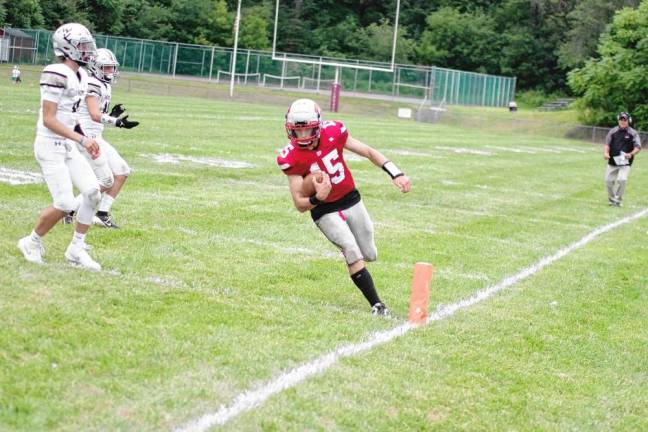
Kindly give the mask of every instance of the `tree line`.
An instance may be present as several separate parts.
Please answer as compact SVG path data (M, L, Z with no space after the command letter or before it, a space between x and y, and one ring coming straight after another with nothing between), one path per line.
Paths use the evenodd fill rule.
M596 109L623 106L629 110L634 109L635 102L626 102L623 95L610 100L605 88L593 93L589 87L593 73L599 73L621 49L642 53L646 46L635 41L621 40L628 27L636 27L637 38L648 32L645 26L647 0L401 0L397 56L397 62L430 65L500 75L516 76L518 90L536 90L546 93L573 93L590 101L603 98ZM63 0L0 0L0 24L16 27L54 29L63 22L80 21L96 33L189 43L229 46L233 43L232 29L237 0ZM288 52L382 61L390 60L396 0L280 0L277 50ZM239 45L243 48L268 49L272 44L275 0L243 0ZM638 61L629 52L619 63L626 69ZM601 113L594 115L590 109L585 116L589 122L602 123ZM634 91L645 98L647 85ZM633 85L642 80L634 75L630 81ZM587 107L583 101L580 109L585 112Z

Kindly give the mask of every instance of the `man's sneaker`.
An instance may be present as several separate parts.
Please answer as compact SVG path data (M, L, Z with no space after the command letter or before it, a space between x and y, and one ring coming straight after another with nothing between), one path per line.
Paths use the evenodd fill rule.
M101 271L101 266L90 257L87 252L85 248L81 245L71 244L68 247L64 254L67 261L75 265L91 270L97 271Z
M390 312L388 308L386 307L384 303L378 302L372 306L372 312L371 310L372 315L377 316L383 316L388 317L390 316Z
M103 212L97 212L94 217L93 220L94 224L104 227L117 229L120 227L114 223L109 213Z
M74 223L74 219L75 211L69 211L71 212L67 212L63 218L62 222L67 225L72 224Z
M37 243L32 240L30 236L26 236L18 241L17 246L21 251L26 260L33 263L40 264L44 264L43 256L45 251L43 246L41 243Z

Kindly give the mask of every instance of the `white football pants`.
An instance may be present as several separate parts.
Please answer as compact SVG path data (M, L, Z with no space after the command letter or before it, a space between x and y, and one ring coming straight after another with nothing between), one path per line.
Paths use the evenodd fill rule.
M327 238L341 250L348 265L350 265L360 260L373 261L377 260L377 251L374 240L374 233L373 224L367 211L362 201L349 208L344 210L326 214L320 218L315 222L319 229Z
M129 176L131 169L127 163L110 143L103 139L101 135L96 135L90 134L89 136L97 141L100 147L101 152L101 156L93 161L86 148L79 146L80 152L86 157L93 169L101 186L107 189L111 187L114 180L113 176L118 175Z
M34 151L35 157L41 168L42 173L53 200L52 206L60 211L68 212L74 210L74 201L73 186L77 188L83 196L83 200L78 210L77 219L81 224L91 225L93 216L101 198L99 185L92 169L86 160L79 152L74 142L69 140L44 137L37 135L34 145Z

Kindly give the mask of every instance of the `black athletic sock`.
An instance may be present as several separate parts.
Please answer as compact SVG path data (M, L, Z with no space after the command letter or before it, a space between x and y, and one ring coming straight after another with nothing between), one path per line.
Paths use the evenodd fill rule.
M104 211L97 211L96 213L96 217L97 216L103 217L108 216L109 213Z
M373 280L369 272L366 267L350 276L355 284L361 291L371 306L381 301L379 298L374 285Z

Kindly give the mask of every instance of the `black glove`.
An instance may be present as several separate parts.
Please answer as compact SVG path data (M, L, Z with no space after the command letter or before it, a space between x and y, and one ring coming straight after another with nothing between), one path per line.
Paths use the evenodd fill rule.
M124 113L126 111L122 104L116 104L118 105L114 105L109 115L112 117L118 117Z
M119 128L123 128L130 129L135 127L139 125L139 122L135 121L129 121L128 119L128 115L127 115L122 118L118 118L116 121L115 126Z

